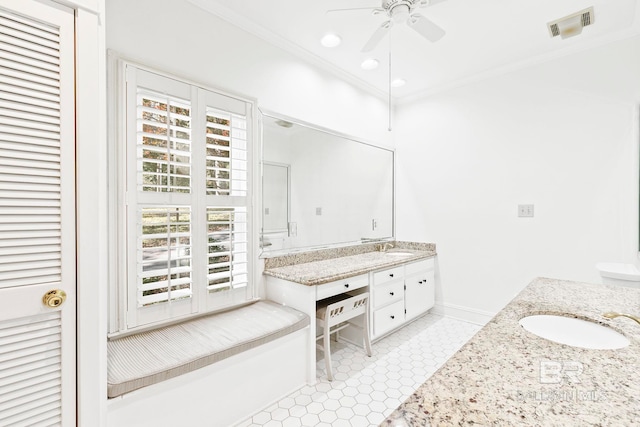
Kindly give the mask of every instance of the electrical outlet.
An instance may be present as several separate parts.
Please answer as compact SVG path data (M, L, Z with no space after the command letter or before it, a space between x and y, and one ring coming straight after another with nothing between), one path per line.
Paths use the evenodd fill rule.
M372 219L372 230L375 231L377 227L377 221L376 219Z
M322 209L321 207L317 207L316 210L316 215L320 216L321 214L322 216Z
M534 205L532 204L521 204L523 205L518 205L518 217L534 217Z
M292 237L296 237L297 235L297 223L295 222L289 222L288 224L289 232L289 236Z
M270 208L266 207L264 210L265 215L269 215L270 213Z

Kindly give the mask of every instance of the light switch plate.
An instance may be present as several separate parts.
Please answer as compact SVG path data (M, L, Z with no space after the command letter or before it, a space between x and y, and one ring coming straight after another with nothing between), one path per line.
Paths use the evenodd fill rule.
M520 204L522 205L518 205L518 217L534 217L534 205L532 204Z

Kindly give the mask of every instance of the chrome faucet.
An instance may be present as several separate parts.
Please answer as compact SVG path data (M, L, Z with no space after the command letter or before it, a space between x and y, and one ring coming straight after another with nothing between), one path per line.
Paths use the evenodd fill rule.
M628 314L613 312L608 312L601 315L606 318L611 319L618 317L626 317L631 319L640 324L640 317Z

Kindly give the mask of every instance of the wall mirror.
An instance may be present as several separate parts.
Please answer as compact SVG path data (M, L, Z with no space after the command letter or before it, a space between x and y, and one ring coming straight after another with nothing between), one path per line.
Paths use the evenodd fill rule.
M262 111L262 223L261 245L264 256L274 255L308 249L361 243L373 239L392 238L394 233L394 151L359 141L353 138L311 125Z

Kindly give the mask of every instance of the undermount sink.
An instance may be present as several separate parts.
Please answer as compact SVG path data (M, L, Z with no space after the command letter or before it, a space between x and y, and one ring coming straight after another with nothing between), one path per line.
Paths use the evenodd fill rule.
M625 336L610 328L591 321L557 315L533 315L522 318L519 322L524 329L536 335L551 341L575 347L591 349L619 349L628 346L630 342Z
M400 257L405 256L410 256L414 254L412 252L400 251L389 251L384 253L389 256L396 256Z

